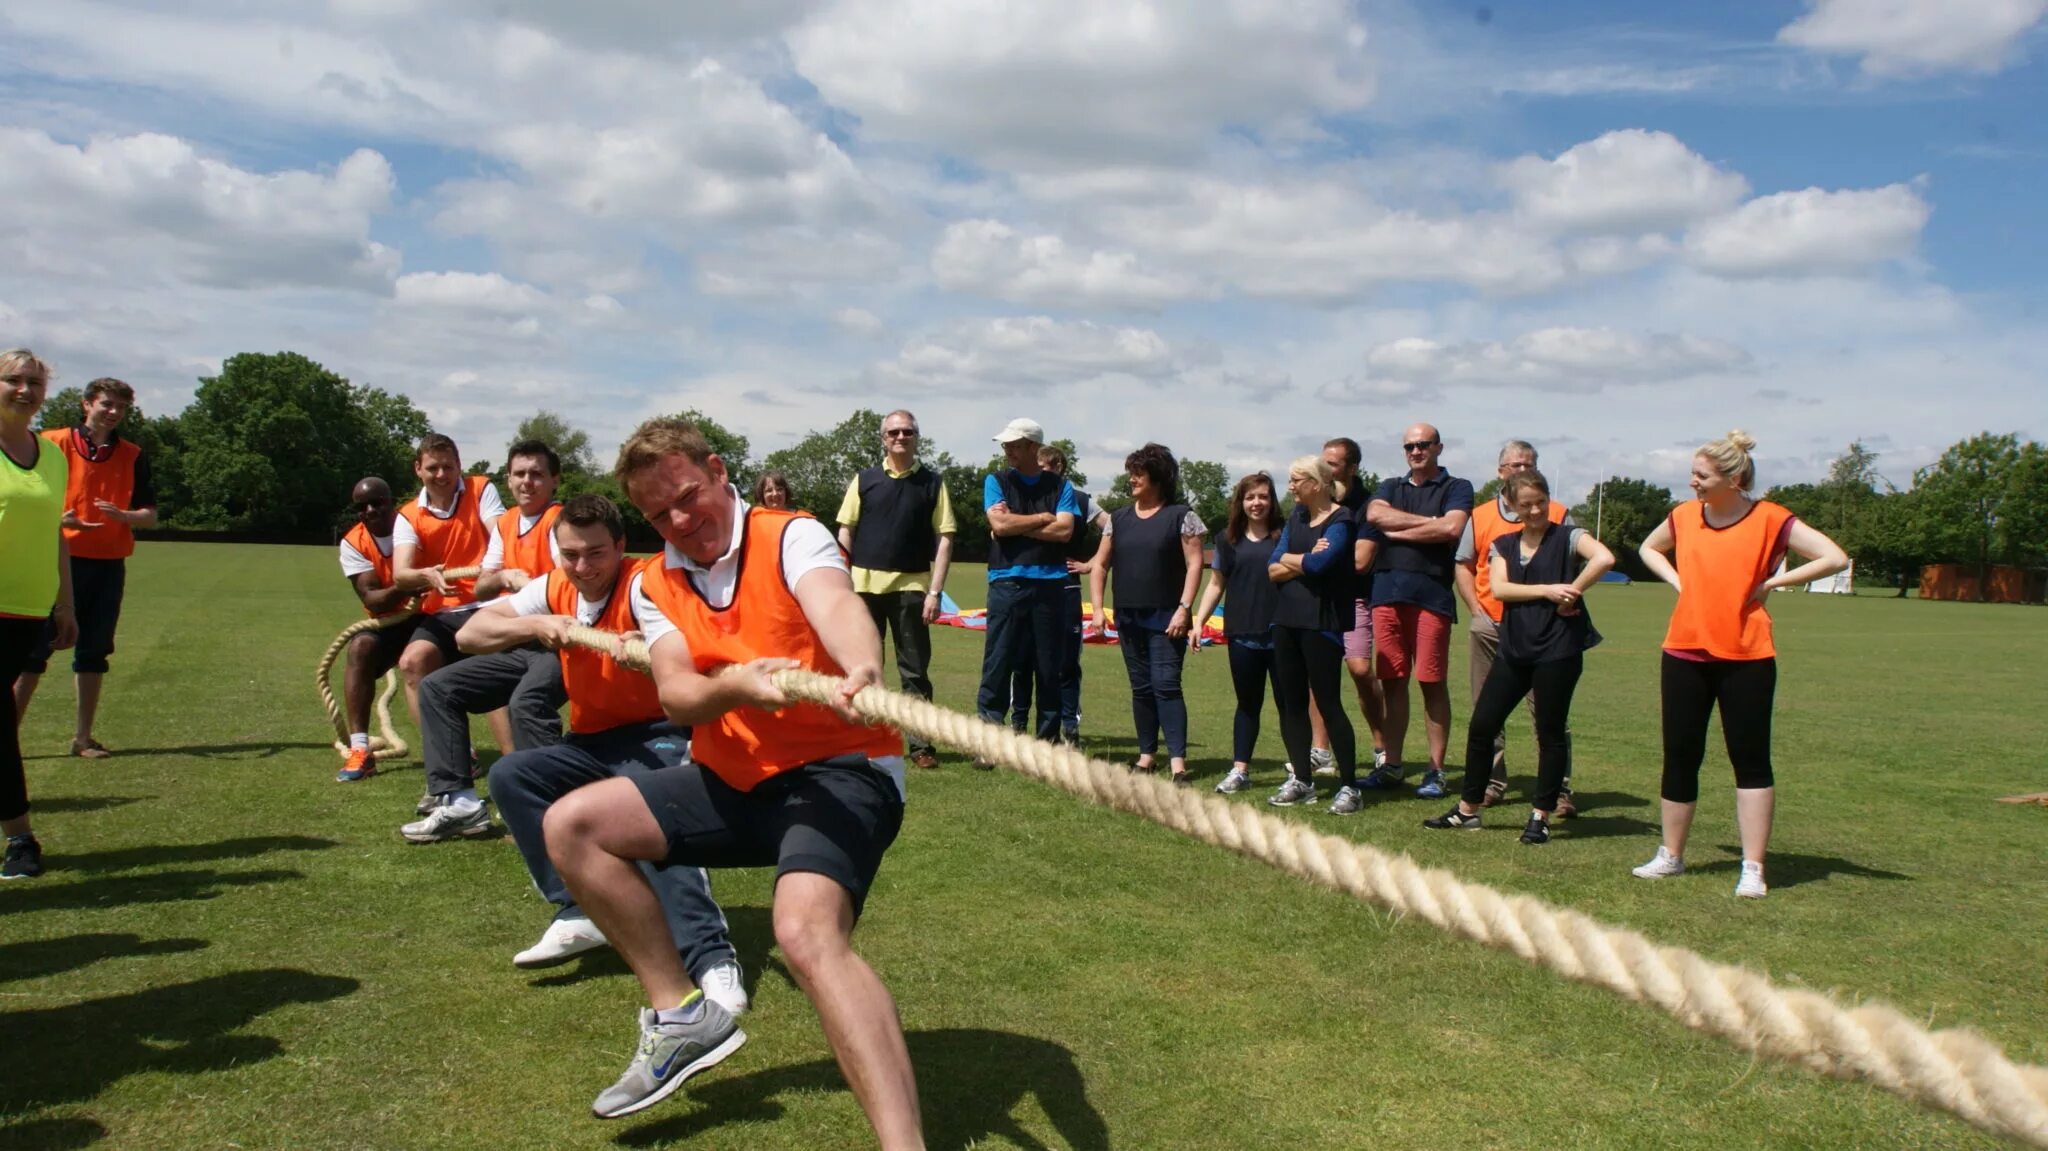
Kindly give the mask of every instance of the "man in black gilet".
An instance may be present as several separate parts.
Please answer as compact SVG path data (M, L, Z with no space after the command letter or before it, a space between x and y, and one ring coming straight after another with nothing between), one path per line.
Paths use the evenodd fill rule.
M837 515L839 544L850 554L853 588L868 608L879 634L893 637L900 682L904 692L930 700L934 694L928 672L931 648L929 625L936 619L957 528L944 479L916 459L920 433L914 414L897 409L882 420L883 465L861 470L850 482ZM940 765L933 745L915 734L907 736L909 762L922 769Z
M1059 735L1059 683L1062 646L1063 586L1068 576L1065 547L1072 537L1080 508L1066 479L1042 472L1037 451L1045 442L1044 429L1033 420L1013 419L994 439L1001 445L1009 467L985 477L983 499L991 530L984 663L977 701L978 716L992 723L1002 723L1014 673L1027 668L1033 672L1037 738L1052 741Z

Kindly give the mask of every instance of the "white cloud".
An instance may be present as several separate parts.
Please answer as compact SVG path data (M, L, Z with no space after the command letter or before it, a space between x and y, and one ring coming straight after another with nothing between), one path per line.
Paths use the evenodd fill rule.
M1876 77L1912 76L1951 71L1995 73L2019 59L2022 39L2048 14L2048 0L1810 0L1812 10L1778 32L1779 41L1825 53L1859 56L1863 72Z
M838 329L851 335L866 338L877 338L887 331L887 324L872 311L856 307L845 307L834 313L833 322Z
M935 279L944 287L1037 306L1083 307L1093 305L1150 309L1198 295L1202 291L1193 278L1147 271L1132 252L1076 251L1055 234L1024 235L996 220L967 220L949 225L930 262Z
M1218 130L1233 127L1292 133L1317 116L1363 108L1375 91L1365 33L1346 0L1295 0L1282 4L1243 0L1053 0L1023 4L997 0L832 0L785 36L797 68L833 104L857 114L870 135L933 145L970 156L1034 162L1085 163L1188 159L1206 150Z
M1659 333L1641 335L1604 329L1560 327L1535 330L1509 341L1476 341L1448 344L1414 336L1373 347L1365 356L1366 381L1390 388L1429 391L1460 385L1507 388L1530 388L1550 392L1597 392L1609 386L1665 382L1706 374L1745 371L1752 361L1745 350L1723 341L1691 335Z
M81 146L58 142L40 131L0 127L0 196L7 204L0 228L15 274L51 273L84 279L135 279L149 274L171 280L229 287L313 286L384 290L398 269L399 254L369 239L372 217L390 207L394 184L391 168L382 155L366 149L353 152L330 173L305 171L253 172L200 154L185 140L157 134L94 138Z
M1851 273L1911 255L1931 212L1929 204L1908 184L1896 184L1876 189L1831 191L1815 188L1780 193L1751 200L1729 214L1697 225L1685 237L1685 255L1693 265L1713 274L1734 277L1793 276Z
M396 280L394 298L398 305L464 311L514 314L530 312L548 305L546 295L531 285L511 280L496 272L479 274L466 272L424 272L404 275ZM617 308L617 301L610 301L612 307Z
M1745 178L1715 166L1668 133L1630 129L1610 132L1570 148L1551 161L1528 155L1502 166L1499 180L1513 194L1518 212L1536 225L1572 232L1595 233L1660 231L1679 227L1735 206L1750 192Z
M1167 380L1179 372L1182 362L1164 338L1151 329L1109 326L1087 321L1060 321L1042 315L963 322L908 341L894 359L873 366L858 385L864 391L880 388L896 402L908 402L926 394L962 393L1038 395L1068 385L1100 385L1118 382Z

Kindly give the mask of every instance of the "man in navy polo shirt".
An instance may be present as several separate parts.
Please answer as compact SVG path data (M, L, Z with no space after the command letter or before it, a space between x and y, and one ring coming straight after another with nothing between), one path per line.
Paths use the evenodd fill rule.
M991 531L984 663L977 701L978 716L992 723L1002 723L1014 673L1029 668L1034 676L1035 736L1049 742L1059 736L1059 681L1062 651L1063 587L1068 574L1064 546L1073 534L1081 510L1072 488L1065 478L1042 471L1037 450L1046 442L1043 428L1036 421L1021 418L1013 420L993 438L1001 445L1009 467L985 478L984 500Z
M1403 778L1402 757L1410 717L1409 679L1420 681L1431 763L1415 793L1424 798L1442 798L1446 793L1443 771L1451 721L1447 668L1450 635L1456 618L1455 549L1473 510L1473 488L1469 481L1452 477L1437 464L1443 447L1438 429L1426 423L1409 427L1403 441L1408 473L1383 481L1367 507L1368 522L1385 536L1375 561L1371 599L1377 673L1385 692L1384 763L1360 782L1365 788L1392 788Z

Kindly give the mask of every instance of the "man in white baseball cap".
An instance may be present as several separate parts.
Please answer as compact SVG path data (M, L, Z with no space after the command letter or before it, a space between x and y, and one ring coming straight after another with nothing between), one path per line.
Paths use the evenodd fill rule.
M1072 487L1063 477L1041 471L1037 449L1045 443L1044 428L1034 420L1017 417L992 438L1002 446L1008 468L984 479L984 503L991 531L984 661L976 708L981 719L1002 724L1014 674L1029 668L1034 680L1035 734L1049 742L1059 735L1059 680L1062 651L1062 590L1067 574L1063 546L1071 537L1081 510Z

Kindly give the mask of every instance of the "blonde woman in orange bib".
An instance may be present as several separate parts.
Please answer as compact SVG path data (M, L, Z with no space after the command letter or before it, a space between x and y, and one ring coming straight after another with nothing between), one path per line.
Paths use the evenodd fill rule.
M1649 880L1683 873L1683 853L1695 812L1709 720L1717 704L1721 712L1724 739L1736 779L1736 806L1743 858L1736 896L1765 897L1764 861L1772 826L1775 796L1770 744L1770 727L1777 672L1767 597L1772 590L1802 585L1845 569L1849 558L1836 543L1777 504L1753 497L1755 440L1740 430L1701 446L1693 461L1690 486L1699 498L1679 505L1639 548L1645 566L1679 591L1663 647L1661 684L1664 757L1661 792L1663 840L1655 857L1632 873ZM1813 558L1795 569L1777 571L1789 551Z

